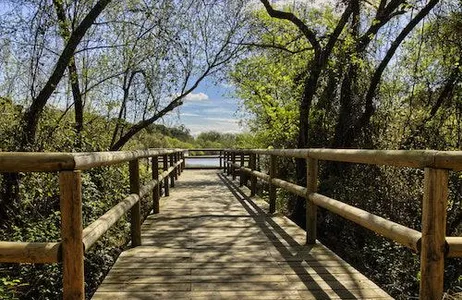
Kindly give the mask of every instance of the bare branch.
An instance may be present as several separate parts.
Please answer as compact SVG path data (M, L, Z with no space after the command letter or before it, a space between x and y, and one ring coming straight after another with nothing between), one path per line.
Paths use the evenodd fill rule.
M321 46L316 36L315 32L308 27L305 23L292 13L276 10L272 7L268 0L260 0L265 7L266 11L271 17L284 20L287 20L291 22L303 33L310 43L314 49L315 53L321 53Z
M400 33L392 43L385 56L382 60L379 65L376 69L372 77L368 90L366 94L365 103L365 110L363 114L356 124L356 129L363 128L369 121L375 110L373 106L373 100L375 96L377 88L380 82L383 73L388 64L394 55L396 51L400 45L408 35L419 23L432 9L440 0L430 0L406 26L402 30Z
M21 145L22 151L35 140L36 131L39 119L44 107L60 81L69 63L73 56L75 50L85 34L92 25L94 21L111 1L112 0L99 0L82 21L72 33L56 64L55 69L42 89L32 103L24 115L22 121L23 125L23 129L21 141Z
M307 51L312 50L314 49L312 47L308 47L296 50L292 50L286 47L286 45L274 44L256 43L248 42L244 42L240 44L243 46L248 46L252 47L265 48L281 50L287 52L291 54L296 54ZM236 43L231 43L234 44L238 44Z

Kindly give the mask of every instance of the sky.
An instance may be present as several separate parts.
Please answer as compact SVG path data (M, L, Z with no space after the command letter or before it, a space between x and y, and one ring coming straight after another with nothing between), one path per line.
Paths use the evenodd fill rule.
M211 77L203 81L194 91L185 98L184 104L164 118L165 125L170 126L176 126L183 125L188 128L193 136L196 136L202 132L211 131L211 130L223 133L237 133L245 131L245 128L239 126L239 119L237 115L239 100L232 97L233 87L223 83L214 84Z

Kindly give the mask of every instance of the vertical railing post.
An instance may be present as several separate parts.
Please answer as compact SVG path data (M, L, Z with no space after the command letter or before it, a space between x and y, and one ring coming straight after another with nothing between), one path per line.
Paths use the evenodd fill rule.
M226 173L227 168L226 170L226 164L227 156L226 151L223 151L223 161L222 170L225 175Z
M131 235L132 247L141 246L141 211L140 206L141 198L131 207ZM130 193L139 195L140 191L139 163L138 158L129 162L130 187Z
M425 168L424 179L424 192L422 208L422 235L421 244L420 293L419 298L432 300L441 299L443 295L444 260L446 245L446 215L448 192L448 170L442 169Z
M182 164L178 165L176 172L177 171L178 178L181 174L181 165ZM177 152L176 154L177 162L179 162L181 160L180 153L181 152Z
M169 176L165 176L163 180L164 180L164 192L165 196L169 196ZM168 156L169 155L165 154L163 156L163 170L164 172L168 171Z
M223 163L223 159L222 154L223 156L223 152L221 149L219 152L219 168L222 169Z
M184 151L183 153L183 170L185 170L186 166L186 157Z
M269 212L273 214L276 210L276 186L271 183L272 179L277 177L277 156L273 155L270 155L270 167L269 174L270 178L269 189Z
M241 168L239 171L239 181L241 188L244 184L245 178L245 173L244 173ZM240 157L240 167L243 168L244 166L244 152L241 152Z
M250 195L251 197L256 195L256 191L257 177L253 175L250 176L251 180ZM256 154L254 153L250 153L249 161L250 169L253 171L257 170L256 169Z
M183 172L185 167L185 162L184 153L182 150L180 153L180 157L182 161L181 166L181 173Z
M236 161L236 155L234 151L233 151L231 155L231 160L232 164L231 167L232 179L235 180L236 178L236 169L234 165L234 164Z
M226 152L226 156L225 165L226 174L228 177L231 173L231 167L229 163L231 160L231 154L228 150L228 152Z
M170 187L173 188L175 187L175 178L176 180L175 171L174 169L170 174ZM171 168L174 164L174 155L172 154L169 155L170 166Z
M63 299L85 299L84 280L84 252L82 238L82 204L81 181L81 175L80 171L61 171L59 174L60 198L61 222L62 255L63 269Z
M157 181L157 184L154 186L153 191L153 212L154 214L158 214L160 210L160 202L159 204L160 196L160 192L159 171L159 167L158 156L154 156L153 158L152 156L152 179Z
M164 194L163 186L163 182L161 180L159 183L159 198L161 198ZM162 161L163 163L163 158L162 156L158 156L158 166ZM159 166L159 173L162 169L161 166L160 168Z
M176 164L178 160L176 151L175 153L172 153L172 157L173 161L172 166L177 166L176 165ZM175 167L175 169L174 169L172 174L174 175L174 179L177 180L178 178L178 169Z
M306 244L315 244L317 237L317 206L313 202L308 199L308 195L317 191L317 184L318 164L318 160L309 157L306 161L307 166L306 181L307 186L306 213Z

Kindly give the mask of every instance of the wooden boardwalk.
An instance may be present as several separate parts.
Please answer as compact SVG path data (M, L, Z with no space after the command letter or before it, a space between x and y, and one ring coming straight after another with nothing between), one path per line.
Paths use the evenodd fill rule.
M167 198L162 198L161 214L149 216L142 226L142 245L123 252L92 299L370 299L392 299L385 292L321 244L314 246L305 246L305 232L288 219L280 215L266 215L266 203L256 198L250 199L236 184L216 171L206 170L190 170L183 173Z

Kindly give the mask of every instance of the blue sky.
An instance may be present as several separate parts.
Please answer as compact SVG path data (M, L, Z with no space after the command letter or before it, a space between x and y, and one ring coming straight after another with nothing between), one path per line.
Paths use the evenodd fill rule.
M183 105L176 111L170 114L164 120L166 126L175 126L183 124L195 136L202 132L213 130L223 133L237 133L246 130L238 125L239 119L236 113L238 109L239 100L232 97L233 87L225 84L214 84L210 78L203 81L195 91L186 97Z

